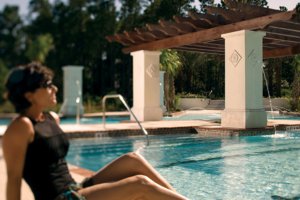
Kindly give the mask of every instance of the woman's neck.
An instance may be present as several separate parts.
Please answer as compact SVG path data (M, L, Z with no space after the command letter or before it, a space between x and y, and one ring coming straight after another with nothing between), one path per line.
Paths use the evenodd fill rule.
M25 111L23 115L26 116L35 121L43 121L44 119L44 115L42 110L38 110L30 109L30 108L26 111Z

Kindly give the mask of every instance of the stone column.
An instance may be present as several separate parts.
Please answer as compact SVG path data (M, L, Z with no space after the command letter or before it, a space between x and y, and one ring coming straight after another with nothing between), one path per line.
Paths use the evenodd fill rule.
M82 73L83 67L81 66L64 66L63 69L63 85L63 104L61 108L60 113L64 116L75 116L79 113L79 114L83 114L82 95Z
M243 128L261 128L266 126L267 122L267 116L263 104L263 98L262 55L262 40L265 35L265 32L257 32L245 30L235 32L221 35L225 40L225 108L222 114L222 118L221 123L222 127Z
M154 51L146 51L142 50L140 51L132 52L131 54L133 57L133 106L132 110L136 116L140 121L156 121L162 119L162 110L160 106L160 85L159 64L160 52ZM134 120L132 116L131 115L131 120Z

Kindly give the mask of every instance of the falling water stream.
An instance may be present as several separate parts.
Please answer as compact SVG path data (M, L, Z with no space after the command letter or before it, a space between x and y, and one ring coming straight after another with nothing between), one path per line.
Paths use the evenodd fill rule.
M272 102L270 93L269 88L269 87L266 75L264 70L265 66L264 62L262 65L262 69L263 77L265 81L267 92L270 106L272 119L274 120L274 115ZM276 126L275 124L273 125L274 129L274 134L276 137Z
M81 101L81 90L80 81L78 80L76 80L76 83L78 91L78 95L76 99L76 106L77 104L76 109L76 124L80 124L80 117Z

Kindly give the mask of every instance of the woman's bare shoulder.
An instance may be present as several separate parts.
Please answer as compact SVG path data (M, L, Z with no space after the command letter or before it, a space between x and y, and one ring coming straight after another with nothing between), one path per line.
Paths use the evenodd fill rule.
M25 139L27 138L31 140L33 138L34 132L33 126L31 120L27 117L23 116L19 116L13 120L7 128L5 132L3 137L5 138L9 137L10 138L18 137L18 139L22 138Z
M60 122L60 118L58 114L56 112L50 111L49 114L54 118L58 125Z

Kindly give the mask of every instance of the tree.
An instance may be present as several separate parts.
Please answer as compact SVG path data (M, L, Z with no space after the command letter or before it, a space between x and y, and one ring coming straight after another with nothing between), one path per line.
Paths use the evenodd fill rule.
M212 95L216 98L224 97L224 68L225 70L224 63L222 57L214 55L208 55L199 53L185 52L180 52L181 56L183 59L183 66L180 71L176 77L175 84L178 92L183 93L190 93L202 96L208 97L208 93Z
M168 49L164 49L166 50L163 50L160 59L160 69L165 72L165 79L164 83L165 89L164 87L165 95L165 104L168 111L173 111L176 109L175 100L175 93L174 78L182 66L182 62L180 57L177 51L172 50Z
M140 18L142 14L142 11L147 4L147 1L145 0L120 0L120 1L122 4L119 15L118 14L119 19L119 23L117 25L116 32L119 32L125 30L131 30L136 27L136 26L141 25L142 21L140 21Z
M53 40L51 35L49 34L43 34L45 35L40 35L36 38L30 43L28 48L26 52L26 55L30 61L36 61L41 63L45 63L44 62L49 52L53 46Z
M48 0L30 0L29 5L29 15L28 13L30 24L24 27L26 33L29 41L33 38L35 38L39 36L40 35L50 33L51 35L54 29L53 23L52 6L49 2Z
M0 75L1 73L0 80L0 103L3 103L5 98L4 97L3 93L4 95L5 93L5 86L4 88L5 83L5 79L7 75L8 71L7 68L1 58L0 60Z
M21 18L19 14L19 8L16 6L5 6L3 10L0 14L0 57L4 65L5 66L9 68L21 63L23 59L23 44L22 40L23 36L22 27L23 24Z
M295 69L294 80L292 84L292 93L291 108L292 110L296 110L299 111L300 109L300 55L296 55L294 58L294 65Z
M115 26L115 18L116 20L115 8L113 2L100 0L86 1L88 0L71 0L68 5L61 1L55 2L53 6L53 17L52 21L53 25L52 34L54 42L54 46L53 50L49 52L47 62L50 66L55 67L55 71L58 76L57 80L61 79L62 73L61 67L67 65L79 65L84 66L83 81L84 98L87 96L93 95L98 96L105 92L104 88L111 89L106 83L108 79L107 72L109 75L110 71L106 71L106 67L102 58L104 54L108 54L106 51L108 43L105 39L105 35L113 34Z
M170 20L175 15L185 15L187 11L188 11L193 9L191 5L191 3L195 1L193 0L180 0L176 1L170 0L155 0L150 3L150 4L145 10L142 17L141 16L141 21L144 23L156 23L160 19Z
M237 0L237 2L243 3L247 3L253 5L259 6L262 7L266 7L268 4L267 0Z

